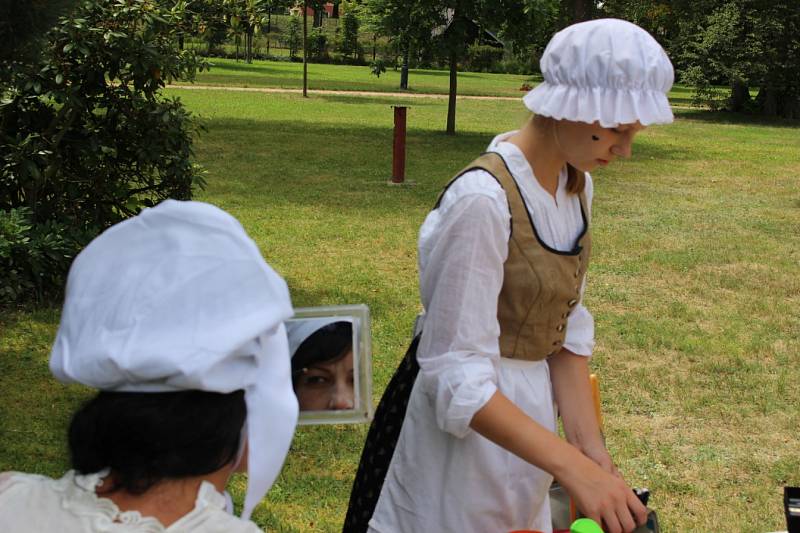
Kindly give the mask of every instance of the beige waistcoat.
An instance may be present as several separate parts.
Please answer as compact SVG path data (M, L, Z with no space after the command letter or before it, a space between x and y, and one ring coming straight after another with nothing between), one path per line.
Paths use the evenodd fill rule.
M554 250L540 240L517 185L501 156L492 152L487 152L474 161L458 174L443 190L436 204L437 208L444 193L455 180L468 171L482 169L491 174L505 191L511 216L511 233L508 245L508 256L504 264L504 281L498 300L498 319L501 331L499 341L500 353L505 357L533 361L543 360L559 351L564 344L568 317L580 299L580 289L588 267L591 245L586 198L582 191L579 196L584 226L573 250L565 252ZM571 168L569 172L578 172Z

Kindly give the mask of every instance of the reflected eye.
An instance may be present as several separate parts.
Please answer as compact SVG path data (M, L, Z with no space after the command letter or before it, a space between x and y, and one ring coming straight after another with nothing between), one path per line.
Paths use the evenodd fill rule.
M330 385L330 381L327 377L319 375L303 375L299 380L299 385L310 387L322 387Z
M599 137L595 135L592 135L592 140L595 141L599 141Z
M295 373L294 381L295 387L316 388L322 388L331 386L333 382L333 378L330 373L323 369L315 368L304 368Z

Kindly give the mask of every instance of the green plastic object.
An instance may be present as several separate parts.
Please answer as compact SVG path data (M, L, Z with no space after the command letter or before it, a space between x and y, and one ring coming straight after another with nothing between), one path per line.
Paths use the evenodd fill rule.
M603 533L602 528L594 521L588 518L581 518L572 523L570 529L570 533Z

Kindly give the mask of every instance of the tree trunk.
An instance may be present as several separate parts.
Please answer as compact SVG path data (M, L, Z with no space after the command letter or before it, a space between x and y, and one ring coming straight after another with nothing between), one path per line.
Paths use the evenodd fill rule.
M252 26L248 26L245 33L245 45L246 63L251 65L252 61L252 53L253 31L254 31Z
M303 97L308 97L307 90L307 1L304 1L303 6Z
M777 96L775 90L769 87L763 86L760 88L756 99L758 108L761 114L769 116L776 116L778 113L778 107Z
M266 33L269 35L271 32L271 7L268 8L267 17L267 28Z
M406 90L408 89L409 67L409 47L406 45L403 50L402 62L400 82L400 89Z
M314 9L313 12L314 13L313 18L313 28L317 28L322 26L323 10L324 8L320 9Z
M589 13L587 0L573 0L574 14L574 22L582 22L588 20Z
M746 110L751 100L748 86L741 80L737 79L733 81L731 89L731 95L730 102L732 111L739 112Z
M184 36L182 32L178 37L178 44L179 50L184 50Z
M334 0L331 18L336 19L340 18L339 17L339 2Z
M447 120L446 133L449 135L455 135L455 122L456 106L457 84L457 70L458 66L457 62L458 58L455 49L450 51L450 78Z
M373 37L372 56L372 61L375 62L376 58L376 48L377 34L373 32Z

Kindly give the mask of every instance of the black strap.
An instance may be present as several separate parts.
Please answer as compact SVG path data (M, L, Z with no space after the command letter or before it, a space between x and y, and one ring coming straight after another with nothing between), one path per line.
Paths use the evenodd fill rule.
M347 512L343 527L343 533L363 533L367 531L369 522L374 512L400 433L413 386L419 371L417 351L421 333L414 338L385 391L377 408L367 436L356 476L354 480Z

